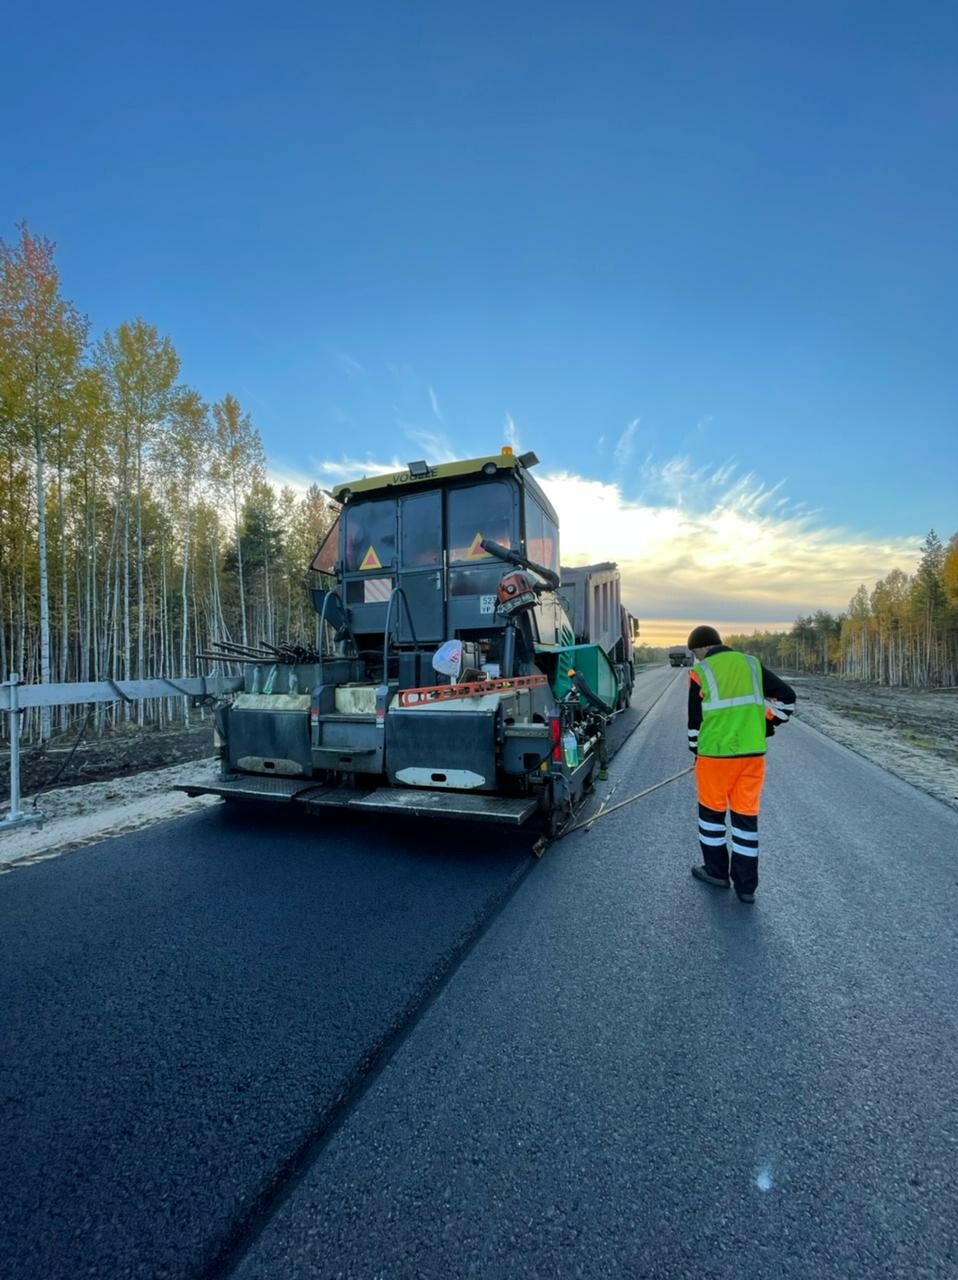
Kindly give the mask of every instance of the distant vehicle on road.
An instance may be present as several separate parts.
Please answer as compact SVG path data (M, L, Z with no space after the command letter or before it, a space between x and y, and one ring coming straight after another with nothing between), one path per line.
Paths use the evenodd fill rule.
M672 667L692 666L694 661L694 657L689 649L683 645L677 645L669 648L668 652L669 662Z

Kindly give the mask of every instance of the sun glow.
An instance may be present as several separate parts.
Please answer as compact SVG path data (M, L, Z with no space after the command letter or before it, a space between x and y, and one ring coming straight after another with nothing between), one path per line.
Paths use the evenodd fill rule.
M881 538L826 524L818 514L790 504L778 486L768 486L751 474L739 475L733 465L695 470L687 458L677 457L642 466L637 495L628 497L619 483L561 470L535 472L560 517L562 562L572 566L608 560L617 561L623 578L623 601L642 624L642 641L653 644L682 643L693 625L706 621L729 633L788 629L796 617L822 608L839 613L861 583L871 584L897 566L910 573L918 553L919 537ZM278 466L274 474L298 488L315 482L324 487L350 479L404 469L403 460L313 459L311 475Z

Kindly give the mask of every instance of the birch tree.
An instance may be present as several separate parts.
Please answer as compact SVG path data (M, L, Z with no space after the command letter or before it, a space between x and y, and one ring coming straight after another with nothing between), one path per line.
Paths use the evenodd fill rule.
M958 606L958 533L954 533L950 539L942 561L941 578L942 584L947 600L951 606Z
M161 337L155 327L137 319L119 324L115 334L107 332L98 346L99 362L110 387L116 424L120 440L124 534L124 627L125 669L131 675L130 556L131 477L134 485L133 505L135 517L137 616L137 677L145 675L145 612L143 537L144 481L146 454L160 424L173 406L175 381L179 371L179 358L169 338Z
M77 634L77 679L99 679L101 675L100 616L101 598L99 576L100 516L108 512L103 492L104 478L108 479L107 437L110 423L110 406L108 389L100 371L96 367L88 366L80 372L74 391L71 407L76 440L70 486L76 510Z
M61 296L59 275L54 262L54 242L32 236L25 223L19 226L20 240L15 246L0 242L0 416L28 443L33 455L37 525L40 661L40 682L51 682L51 649L46 494L46 459L53 437L62 421L86 342L88 323L71 303ZM50 710L44 707L41 716L41 736L44 741L50 736Z
M214 454L210 474L221 487L231 508L237 568L241 638L244 645L249 644L241 528L241 511L246 494L265 471L265 457L260 436L248 412L244 413L237 398L228 392L222 400L212 406L214 429L213 444Z
M170 411L167 429L160 438L156 455L157 469L164 500L172 521L181 560L179 571L179 641L178 668L181 676L189 676L193 666L190 656L191 637L195 637L197 619L193 617L191 598L194 555L194 527L197 503L208 475L212 435L208 408L196 390L179 387ZM188 701L184 699L182 705L184 723L188 722ZM164 602L166 616L172 611Z

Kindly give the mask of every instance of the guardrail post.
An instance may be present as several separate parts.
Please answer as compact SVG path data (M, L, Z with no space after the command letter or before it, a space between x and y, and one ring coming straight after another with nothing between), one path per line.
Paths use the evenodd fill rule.
M0 820L0 830L29 823L42 823L43 817L40 812L22 814L20 807L20 757L19 752L20 730L20 713L18 695L19 677L18 673L11 673L9 679L3 682L3 687L9 688L8 724L10 748L10 810L8 815Z

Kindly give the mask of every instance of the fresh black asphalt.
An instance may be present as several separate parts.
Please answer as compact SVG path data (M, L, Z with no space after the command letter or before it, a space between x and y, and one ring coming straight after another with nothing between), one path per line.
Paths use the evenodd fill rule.
M601 1277L818 1278L947 1277L958 1275L958 946L958 814L796 722L773 740L761 828L765 851L756 905L693 881L695 812L692 779L683 779L560 843L518 890L310 1171L252 1244L235 1272L237 1280L302 1280L306 1277ZM675 684L612 767L622 797L674 772L685 763L682 687Z
M330 815L321 819L257 809L222 807L14 871L0 879L0 1278L178 1277L222 1270L233 1248L348 1105L486 922L535 863L529 852L535 833ZM614 732L620 741L667 684L662 672L651 672Z
M199 1277L612 1276L953 1276L958 1268L958 1025L955 976L958 815L797 723L774 739L763 820L762 886L753 909L690 879L695 850L692 781L686 778L561 841L534 863L526 834L349 820L276 822L265 814L216 810L18 870L0 879L0 1277ZM640 680L636 703L652 712L612 765L613 803L685 766L681 673L657 671Z
M483 842L451 829L412 835L409 828L299 821L216 809L17 871L0 881L2 1056L0 1064L0 1275L14 1279L86 1276L182 1277L201 1270L310 1135L325 1125L338 1102L495 902L529 865L528 845L514 835Z

